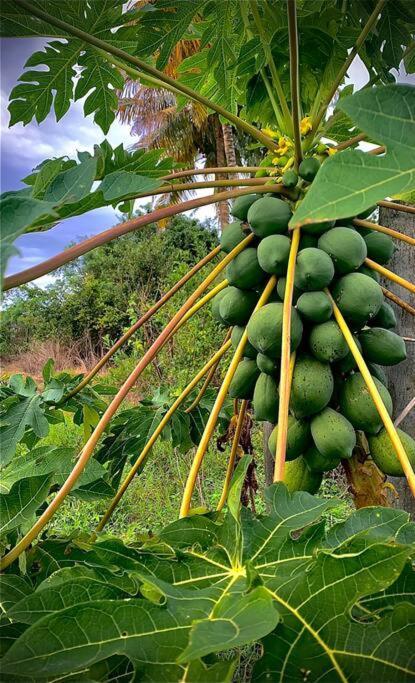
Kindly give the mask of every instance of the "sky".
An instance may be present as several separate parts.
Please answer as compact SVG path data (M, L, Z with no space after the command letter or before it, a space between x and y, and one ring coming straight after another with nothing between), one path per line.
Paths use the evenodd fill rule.
M1 39L0 44L1 68L0 79L1 113L0 144L0 159L1 165L0 186L2 192L23 187L21 180L39 163L47 158L67 155L74 159L78 150L93 151L93 145L102 142L104 135L101 130L93 121L91 116L84 118L82 101L72 104L66 115L57 123L53 112L39 125L34 121L25 126L18 124L8 128L9 114L7 109L9 94L23 72L25 62L32 53L43 48L46 39ZM68 244L100 232L118 222L115 211L108 206L68 220L45 232L23 235L15 243L21 253L9 260L8 275L32 266L63 250ZM123 143L125 147L130 147L138 139L131 135L129 125L122 125L116 118L106 137L113 146ZM357 58L349 71L350 81L361 87L366 81L366 70ZM215 216L214 207L206 207L194 213L201 221L208 216ZM52 276L46 276L35 282L42 286L48 283ZM199 191L200 195L210 193L210 191Z

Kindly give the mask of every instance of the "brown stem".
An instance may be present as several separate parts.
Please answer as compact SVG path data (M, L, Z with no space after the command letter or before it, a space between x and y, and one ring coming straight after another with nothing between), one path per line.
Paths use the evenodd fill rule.
M167 292L137 321L126 331L83 379L80 383L64 396L60 403L65 401L75 395L85 387L125 342L146 322L179 290L202 268L220 253L222 247L218 246L202 259L194 266Z
M242 174L253 173L259 170L263 170L264 169L270 171L275 170L273 166L268 167L252 166L236 166L230 167L224 166L222 167L216 167L196 168L177 171L163 177L162 180L171 180L177 178L189 176L200 175L221 174L225 173L230 174Z
M401 204L390 201L382 200L384 201L381 201L377 202L378 206L382 206L382 207L413 214L415 213L415 207L405 204Z
M340 151L354 145L367 138L367 135L364 133L360 133L355 136L351 138L350 139L340 143L335 147L336 151Z
M142 228L150 224L180 213L221 201L252 193L250 187L228 191L190 200L174 206L164 207L143 216L126 221L83 241L73 246L33 267L10 276L4 280L3 290L5 291L36 279L52 271L94 249L132 231ZM280 184L255 187L255 193L273 193L278 192L287 194L287 189Z
M367 154L372 155L378 155L382 154L386 151L386 147L384 146L379 146L375 148L368 151Z
M302 160L301 131L300 133L300 104L299 81L298 46L297 14L296 7L296 0L287 0L288 23L289 35L290 65L291 104L293 130L295 153L295 168L297 169Z
M376 6L362 30L356 41L355 45L348 55L348 56L334 80L331 88L325 100L321 106L313 125L314 134L317 131L324 116L338 88L342 82L350 66L357 55L367 36L373 28L384 5L387 0L378 0Z
M218 264L198 287L172 318L157 339L144 355L110 403L98 423L81 452L74 468L54 498L32 527L10 552L3 557L0 564L0 569L4 569L12 563L34 540L54 515L81 475L90 459L97 444L112 418L144 370L166 343L171 333L180 322L187 312L214 280L223 270L228 263L250 243L253 238L253 233L247 237Z
M411 315L415 316L415 309L409 304L403 300L398 296L386 288L382 286L382 290L385 296Z
M264 178L257 178L233 179L225 180L217 179L209 181L192 182L188 183L165 184L154 190L153 190L134 195L135 196L129 197L134 200L151 196L176 192L190 191L200 189L219 188L234 187L253 186L262 185L270 179L266 177Z

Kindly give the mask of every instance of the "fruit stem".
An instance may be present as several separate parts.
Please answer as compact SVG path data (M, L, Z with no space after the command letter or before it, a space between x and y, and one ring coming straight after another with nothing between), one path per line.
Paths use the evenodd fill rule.
M201 388L198 394L191 405L185 410L185 413L190 413L199 404L207 389L210 384L219 364L218 360L215 365L213 365L209 371ZM231 332L232 328L230 328L227 332L223 343L225 343L229 340L231 336Z
M398 305L404 310L410 314L415 316L415 309L409 304L403 300L394 293L382 286L382 290L385 296L392 301Z
M119 407L145 369L166 343L170 335L187 312L221 272L253 239L253 234L250 234L241 242L220 262L194 291L173 317L156 340L147 351L121 387L106 409L82 450L76 464L66 480L51 502L32 527L10 552L3 557L0 564L0 569L4 569L12 563L31 543L43 529L53 516L80 477L91 457L96 445Z
M415 285L398 275L391 271L387 269L383 266L368 258L365 259L365 264L383 276L392 281L398 284L414 294L415 292Z
M184 517L188 515L192 496L198 473L210 440L216 425L219 414L225 400L229 387L242 356L247 340L247 333L245 329L225 376L208 419L200 442L193 460L184 491L180 511L180 518ZM276 277L272 276L265 287L255 308L256 311L263 306L267 301L276 283Z
M59 405L75 395L86 386L124 343L138 330L180 289L203 267L217 256L221 252L221 247L217 246L194 266L165 294L137 321L126 331L98 362L87 375L83 378L81 382L70 391L59 401Z
M183 84L142 60L62 20L43 11L25 0L15 0L17 4L26 9L29 13L42 19L51 25L62 29L66 32L95 47L123 60L160 81L167 90L177 91L191 99L199 102L208 108L216 112L253 137L270 149L275 149L275 145L273 140L250 124ZM141 77L142 73L138 71L137 78Z
M231 451L226 473L226 475L220 499L216 509L218 511L222 510L226 502L234 470L236 457L238 449L240 437L248 404L248 400L242 400L239 412L235 431L232 443Z
M123 235L169 217L197 208L252 193L252 188L241 188L197 198L172 206L160 208L148 214L120 223L113 227L83 241L73 246L33 267L5 278L3 286L4 291L14 288L38 278L54 270L86 253ZM272 184L255 187L255 193L280 193L289 194L282 184Z
M296 0L287 0L288 25L289 33L290 69L291 103L295 156L295 170L298 171L298 167L302 160L302 150L300 126L300 103L299 80L298 38Z
M395 428L374 381L361 353L345 320L331 294L327 288L325 290L330 299L333 306L333 310L336 321L340 328L364 380L371 397L377 409L394 448L406 477L412 493L415 498L415 474L398 434Z
M375 25L379 15L386 1L387 0L378 0L378 1L374 9L358 37L354 46L338 73L334 79L330 90L319 110L313 124L313 134L315 135L326 112L338 88L341 84L350 66L357 55L367 36Z
M300 228L297 228L292 231L291 245L287 270L283 307L282 332L281 362L279 395L278 428L274 472L274 481L283 481L284 475L286 451L288 427L288 418L291 383L290 376L291 332L291 320L295 270L298 249L300 238Z
M392 237L408 243L413 246L415 246L415 239L410 236L385 226L379 225L370 221L359 219L354 219L353 224L357 226L377 231L391 236Z
M410 213L415 214L415 208L414 206L410 206L406 204L400 204L395 202L383 200L377 202L377 205L380 206L398 211Z
M107 510L100 521L96 529L97 532L102 531L125 492L158 438L178 408L199 382L210 369L218 364L231 345L230 339L220 348L195 376L168 410L147 442L116 494Z
M354 145L367 138L367 134L363 133L359 133L353 137L336 145L335 149L336 149L337 152L349 148L349 147Z

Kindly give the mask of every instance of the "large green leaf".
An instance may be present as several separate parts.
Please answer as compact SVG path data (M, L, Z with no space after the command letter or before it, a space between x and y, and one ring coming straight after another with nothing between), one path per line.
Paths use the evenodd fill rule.
M359 127L377 142L386 146L386 154L382 156L373 156L354 150L346 150L335 155L324 162L306 196L290 221L291 228L309 223L355 216L385 197L409 191L415 184L415 87L407 85L392 85L373 89L364 90L342 100L338 103L338 108L345 112Z
M2 416L0 422L0 436L2 443L1 461L3 465L10 461L14 454L18 442L22 440L27 427L31 427L35 433L40 438L48 435L49 425L45 416L40 395L36 394L11 405L7 411Z
M4 535L17 527L30 521L35 512L45 499L48 493L51 479L49 475L41 475L18 481L12 488L9 494L5 495L0 495L0 508L1 514L0 535Z

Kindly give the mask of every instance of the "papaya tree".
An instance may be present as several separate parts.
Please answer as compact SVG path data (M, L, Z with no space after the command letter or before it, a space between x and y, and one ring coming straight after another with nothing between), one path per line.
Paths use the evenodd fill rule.
M389 301L413 314L412 306L380 284L380 275L413 293L415 285L386 267L399 240L414 247L414 237L378 223L378 207L388 206L414 215L414 207L393 202L394 195L405 196L414 187L415 87L394 83L397 68L413 73L415 14L406 2L391 1L289 0L158 0L126 8L121 1L4 0L1 7L3 36L46 36L46 49L32 55L10 98L10 123L42 122L53 108L58 121L78 99L106 135L113 120L125 79L172 93L179 110L192 101L247 137L261 160L256 166L184 169L160 149L128 151L104 141L90 153L44 160L25 180L26 188L2 195L2 274L19 234L52 228L58 222L102 206L130 206L137 199L178 191L213 188L216 192L124 221L25 271L4 278L4 291L25 284L127 233L197 207L231 200L232 222L224 228L220 245L198 262L131 327L85 376L56 376L50 363L44 372L44 387L15 375L3 389L2 435L5 446L2 498L4 676L6 680L167 681L227 681L233 679L243 645L261 643L252 677L259 680L334 681L410 681L415 675L412 652L414 613L412 564L415 528L404 511L387 508L384 475L404 476L415 495L415 442L392 422L393 405L383 368L405 360L405 342L393 329L397 320ZM170 427L171 439L184 432L188 449L196 445L176 522L129 547L106 532L106 525L133 478L142 475L153 445ZM160 395L138 407L117 412L144 371L180 328L208 302L225 335L221 346L169 406ZM104 400L92 380L123 344L206 265L210 269L148 348L121 387ZM191 507L199 470L219 420L225 423L231 447L220 500L214 512ZM89 537L57 538L47 534L48 524L65 499L75 493L109 496L108 509ZM252 420L273 422L270 447L274 457L274 483L266 490L267 514L258 515L245 504L256 489L249 435ZM360 508L344 522L327 530L323 516L337 501L316 497L325 471L345 469ZM49 426L68 412L85 425L85 444L75 459L37 445ZM182 39L198 41L199 49L181 61L174 78L166 67L175 48ZM358 92L344 81L357 55L368 73L368 83ZM226 353L232 355L217 393L208 385ZM233 399L233 414L226 416L227 398ZM192 178L209 174L212 180Z

